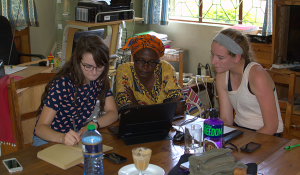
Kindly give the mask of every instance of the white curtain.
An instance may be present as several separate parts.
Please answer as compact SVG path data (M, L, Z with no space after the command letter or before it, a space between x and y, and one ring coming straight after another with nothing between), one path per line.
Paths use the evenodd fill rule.
M266 0L266 6L264 22L263 26L262 33L263 36L272 35L272 30L273 16L273 12L274 0Z
M143 0L142 9L142 16L144 19L145 24L155 24L168 25L169 16L168 15L168 8L169 0Z

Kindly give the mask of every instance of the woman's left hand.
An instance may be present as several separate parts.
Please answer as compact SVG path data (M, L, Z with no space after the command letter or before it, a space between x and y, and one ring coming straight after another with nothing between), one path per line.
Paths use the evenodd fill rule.
M127 86L124 86L125 93L127 93L129 97L129 98L132 102L132 105L138 105L139 103L137 101L131 88Z

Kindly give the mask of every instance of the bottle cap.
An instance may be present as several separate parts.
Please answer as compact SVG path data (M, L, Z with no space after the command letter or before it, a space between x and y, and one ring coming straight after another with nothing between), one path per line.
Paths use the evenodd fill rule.
M87 129L90 130L95 130L95 125L91 124L87 126Z
M219 110L218 110L214 108L213 108L209 110L209 115L211 118L215 118L219 117Z

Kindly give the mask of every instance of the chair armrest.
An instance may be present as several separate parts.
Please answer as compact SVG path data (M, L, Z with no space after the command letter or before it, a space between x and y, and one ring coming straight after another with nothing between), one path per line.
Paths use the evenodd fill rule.
M26 56L39 57L41 59L45 59L46 57L40 54L25 54L21 52L18 52L20 56Z

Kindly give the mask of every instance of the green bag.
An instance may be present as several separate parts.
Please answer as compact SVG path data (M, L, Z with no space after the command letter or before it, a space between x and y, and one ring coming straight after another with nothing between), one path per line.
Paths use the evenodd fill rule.
M235 161L234 157L230 154L233 150L226 148L227 149L223 148L219 149L213 149L209 151L191 156L189 158L190 166L189 164L190 175L233 175L234 169L237 167L243 168L247 169L247 165L239 161Z

